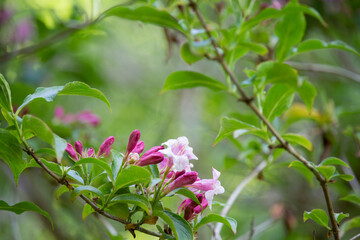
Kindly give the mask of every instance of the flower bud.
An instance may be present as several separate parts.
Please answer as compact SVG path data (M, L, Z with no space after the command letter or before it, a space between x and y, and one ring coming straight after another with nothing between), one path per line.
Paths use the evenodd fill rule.
M87 152L87 156L90 157L94 157L95 155L95 150L93 148L89 148Z
M178 214L182 211L184 211L184 219L188 221L190 221L198 214L203 210L201 209L206 209L206 208L208 205L207 201L203 194L197 194L196 196L199 201L201 205L202 206L199 205L194 201L190 199L187 199L183 201L180 205L178 209Z
M108 137L101 145L98 153L98 157L99 157L103 154L109 152L111 148L111 146L114 142L114 137L112 136Z
M131 153L136 146L140 138L140 131L136 129L136 130L133 131L130 136L129 139L127 147L127 153Z
M180 176L176 176L177 175L178 175L178 171L175 176L175 179L172 183L170 183L165 191L166 194L174 190L175 189L189 185L193 183L197 180L198 174L197 172L193 171L189 172L186 172L180 175Z
M72 145L69 143L67 143L67 146L65 150L69 155L71 158L77 161L79 160L77 154L74 149Z
M144 148L144 142L140 140L140 142L139 140L135 147L131 152L133 153L137 153L139 154L143 152Z
M80 141L76 141L74 145L75 147L76 152L80 154L82 157L83 153L82 155L83 150L83 146L81 142Z
M143 158L144 157L151 154L160 151L158 150L162 150L165 148L162 146L155 146L151 148L143 154Z
M162 153L156 152L155 153L148 155L144 157L143 155L140 160L136 165L141 166L145 166L153 164L157 164L164 160L164 155Z

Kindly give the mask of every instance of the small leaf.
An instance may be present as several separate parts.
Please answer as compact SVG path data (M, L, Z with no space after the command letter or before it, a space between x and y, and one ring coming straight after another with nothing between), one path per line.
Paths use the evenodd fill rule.
M0 200L0 210L4 210L13 212L19 215L26 211L33 211L38 213L46 217L50 222L52 226L52 229L54 229L53 221L52 220L49 214L33 203L31 202L26 201L20 202L11 206L10 206L4 201Z
M311 185L313 182L313 175L311 171L306 167L305 168L304 164L299 161L292 161L288 167L293 167L299 171L306 179Z
M190 190L186 188L179 188L177 189L176 189L170 193L169 194L169 195L174 194L176 194L184 196L191 199L192 200L202 207L201 204L195 194Z
M82 212L82 220L85 221L85 219L92 213L96 211L89 205L89 204L85 204Z
M17 139L11 134L7 131L2 129L0 129L0 154L1 158L10 168L13 174L16 185L17 185L18 180L21 173L26 167L26 163L27 162L22 159L22 148Z
M61 161L67 145L67 141L60 137L55 134L54 135L54 145L53 145L55 149L56 155L56 157L59 164Z
M176 19L169 14L168 12L159 10L155 8L146 6L142 6L137 8L132 8L124 6L119 5L109 9L109 10L105 11L103 15L98 19L102 19L103 17L114 16L125 19L139 21L156 25L163 27L171 28L180 31L178 32L183 32L183 30Z
M341 160L341 159L334 157L330 157L325 159L319 164L319 166L328 165L341 165L346 167L349 168L348 164Z
M142 167L131 165L122 170L117 177L116 181L115 182L115 191L116 191L121 188L136 184L146 184L150 181L151 175L149 171Z
M254 17L244 22L241 27L241 32L244 32L256 26L262 22L269 19L280 18L283 14L281 11L273 8L266 8L257 15Z
M345 233L354 228L359 228L360 226L360 216L356 217L355 217L343 223L340 228L341 228L341 231Z
M328 226L329 218L325 211L321 209L313 209L312 211L308 212L305 211L303 216L303 220L304 222L310 219L322 226L326 227L329 231L330 230L332 229Z
M81 194L86 193L90 193L88 192L95 194L101 198L104 202L104 196L101 191L96 188L92 186L87 185L83 185L83 186L76 187L71 193L71 200L73 201Z
M337 222L338 223L340 223L342 219L347 218L345 217L349 217L349 214L347 213L345 214L341 212L342 213L335 213L334 215Z
M291 2L287 4L285 8L282 9L282 12L286 14L291 14L294 12L299 12L299 11L307 14L317 19L322 25L327 26L326 22L323 19L317 10L306 5L302 5L298 3L294 2Z
M290 108L291 105L294 97L294 90L288 86L280 84L278 84L270 88L266 96L263 108L263 111L264 115L270 122L274 120L276 116L280 116L281 115Z
M1 89L0 98L0 108L4 109L7 112L12 112L13 110L12 111L11 93L10 88L7 82L2 74L0 74L0 91Z
M224 224L230 228L233 232L235 235L236 233L237 223L235 219L228 217L222 217L221 215L210 213L210 214L202 218L200 222L194 227L194 232L195 232L202 226L211 222L219 222Z
M111 150L112 156L112 162L111 166L112 174L112 180L115 184L115 181L118 175L120 169L122 165L123 159L123 155L121 153L114 150Z
M324 176L327 181L331 179L331 178L335 172L336 171L336 167L332 166L319 166L315 168Z
M336 174L332 175L331 179L336 178L336 177L340 178L345 181L350 181L354 179L354 176L349 174L344 174L334 173Z
M154 210L154 215L159 217L163 219L170 227L174 233L176 239L187 240L193 240L193 233L191 228L188 222L180 216L176 214L166 210L162 211L156 210L155 212Z
M56 190L55 195L56 199L59 199L62 194L66 192L69 192L69 190L67 186L66 185L62 185Z
M291 86L295 89L297 89L299 85L298 77L297 72L295 69L288 65L284 63L275 62L271 61L267 61L262 63L257 66L257 77L265 77L266 84L267 83L280 84L286 84Z
M355 194L350 194L344 197L340 198L340 200L346 201L356 204L360 206L360 199L359 195Z
M100 167L105 170L108 174L110 176L112 176L112 170L110 166L105 162L99 159L90 157L89 158L85 158L81 159L74 164L71 168L71 169L76 167L82 164L84 164L91 163L96 165Z
M310 141L308 139L301 135L290 133L286 133L288 134L283 134L282 136L284 139L285 140L292 144L297 144L302 146L310 151L312 151L312 145Z
M189 43L186 43L182 45L180 53L183 60L190 65L202 59L203 57L204 56L197 55L191 51L191 48Z
M170 74L167 78L163 87L162 92L169 90L188 88L202 87L206 87L215 91L224 90L228 88L220 82L214 79L200 73L191 71L178 71Z
M315 99L317 92L315 87L308 81L304 80L301 86L296 89L296 90L307 107L307 109L309 113L311 112L313 107L313 103Z
M122 194L115 197L111 200L110 204L115 203L126 203L133 204L143 209L149 215L151 215L151 205L147 199L143 196L138 194Z

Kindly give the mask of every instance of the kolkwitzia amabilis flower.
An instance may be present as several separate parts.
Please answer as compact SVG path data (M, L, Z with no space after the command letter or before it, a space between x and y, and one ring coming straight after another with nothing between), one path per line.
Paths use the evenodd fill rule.
M225 191L220 182L218 179L220 176L220 172L218 171L214 168L212 168L213 175L213 179L199 179L193 183L190 187L200 190L205 191L205 197L209 205L210 210L211 208L212 202L214 195L221 194Z
M162 144L167 146L167 148L159 151L160 152L164 154L173 162L174 170L177 171L181 171L185 169L189 170L191 166L189 162L189 160L198 160L198 159L193 153L193 149L189 146L189 142L187 138L183 136L176 139L170 139Z

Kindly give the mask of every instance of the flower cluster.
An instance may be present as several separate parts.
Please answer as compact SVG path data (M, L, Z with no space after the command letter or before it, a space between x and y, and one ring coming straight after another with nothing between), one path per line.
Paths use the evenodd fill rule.
M97 115L92 112L88 110L85 110L75 114L65 114L63 107L57 106L54 112L54 115L55 119L60 120L62 123L67 124L78 123L86 125L95 126L99 125L100 123L100 119Z

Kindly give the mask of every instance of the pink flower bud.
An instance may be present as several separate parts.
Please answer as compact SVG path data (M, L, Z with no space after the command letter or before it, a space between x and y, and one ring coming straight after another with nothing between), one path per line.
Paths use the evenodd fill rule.
M193 183L197 180L198 173L194 171L189 171L191 172L186 172L180 175L178 171L175 176L175 180L171 183L168 186L165 191L166 194L174 190L175 189L189 185ZM176 176L177 175L179 176Z
M74 145L75 147L76 152L80 154L82 156L83 156L82 152L83 154L83 146L81 142L80 141L76 141Z
M130 135L127 147L127 153L131 153L136 146L140 138L140 131L136 129L136 130L133 131Z
M54 114L55 118L62 118L63 114L64 116L64 111L63 107L59 106L55 108Z
M159 151L160 150L164 149L164 147L162 146L155 146L151 148L143 154L143 158L144 157L151 154Z
M142 166L148 166L146 165L157 164L164 160L164 155L162 153L156 152L155 153L148 155L144 157L144 156L141 157L139 162L135 165Z
M77 161L79 160L77 154L74 149L72 145L69 143L67 143L67 146L65 150L69 155L71 158Z
M96 126L99 125L100 121L100 118L95 114L88 110L85 110L75 115L75 119L79 122L84 124L88 124L92 126Z
M135 147L132 151L132 153L137 153L139 154L143 152L144 148L144 142L140 140L140 142L139 140Z
M109 137L104 141L100 147L98 154L98 158L99 157L103 154L109 152L111 148L111 146L114 142L114 138L115 137L111 136Z
M199 205L194 201L190 199L187 199L183 201L180 205L178 210L178 214L183 211L184 211L184 219L188 221L191 221L195 216L201 212L202 209L205 209L208 205L206 199L203 194L197 194L196 196L198 199L201 205L201 206Z
M93 148L89 148L87 152L87 156L90 157L94 157L95 155L95 150Z

